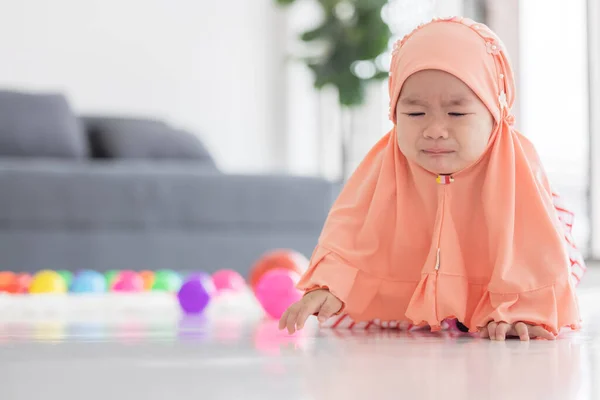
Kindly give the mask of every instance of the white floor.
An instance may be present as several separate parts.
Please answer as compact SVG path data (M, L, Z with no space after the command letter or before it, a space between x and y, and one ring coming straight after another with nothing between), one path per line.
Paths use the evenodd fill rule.
M298 335L290 336L277 330L275 321L264 320L251 298L231 298L212 304L203 318L182 317L172 297L150 296L94 298L54 297L0 297L0 400L40 399L47 400L70 399L246 399L325 400L348 399L492 399L563 400L600 399L600 273L593 271L581 288L580 297L586 327L580 332L566 334L557 341L497 342L447 334L411 333L393 331L347 332L319 331L313 324Z

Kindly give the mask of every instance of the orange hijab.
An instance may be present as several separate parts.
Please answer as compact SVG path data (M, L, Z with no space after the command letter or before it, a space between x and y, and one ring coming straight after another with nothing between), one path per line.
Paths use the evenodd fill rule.
M404 81L413 73L427 69L443 70L459 78L475 92L495 118L495 126L487 149L479 161L449 177L439 177L408 161L398 148L396 126L372 148L345 186L330 212L308 269L298 284L305 291L324 286L344 302L345 312L356 321L379 320L407 321L416 325L429 325L436 331L444 319L456 318L474 332L491 321L522 322L539 325L556 334L562 326L578 327L580 320L563 226L553 204L551 189L533 145L512 127L515 118L509 113L516 97L513 72L502 42L484 25L456 16L450 19L437 19L416 29L397 44L394 49L389 84L391 120L395 123L396 102Z

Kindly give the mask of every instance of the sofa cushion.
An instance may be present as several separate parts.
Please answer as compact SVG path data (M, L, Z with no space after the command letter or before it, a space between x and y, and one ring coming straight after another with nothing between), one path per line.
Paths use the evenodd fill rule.
M11 91L0 91L0 157L82 158L86 157L88 153L87 141L77 118L73 113L65 97L59 94L48 93L42 94Z
M83 116L83 121L89 136L93 154L96 158L112 158L138 160L148 159L159 160L191 160L216 166L214 160L198 137L188 132L172 128L162 121L149 119L135 118L100 117Z
M325 180L317 178L268 175L233 175L219 173L208 167L198 166L191 167L189 163L161 163L159 167L153 162L111 162L76 163L40 162L16 163L0 162L0 226L12 229L37 229L182 230L220 230L225 234L230 231L311 231L320 230L337 191L337 187Z

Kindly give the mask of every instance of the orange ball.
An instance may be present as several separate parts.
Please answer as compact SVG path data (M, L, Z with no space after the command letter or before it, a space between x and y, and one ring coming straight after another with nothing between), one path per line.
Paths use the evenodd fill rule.
M286 249L277 249L263 254L252 267L249 278L250 287L254 290L260 280L265 273L275 268L288 269L296 272L301 275L305 272L308 267L309 261L306 257L297 251Z
M17 289L17 276L15 273L8 271L2 271L0 274L0 292L16 293Z
M152 289L155 279L155 275L153 271L149 271L145 270L146 271L141 271L139 274L143 280L143 286L145 291L149 291Z

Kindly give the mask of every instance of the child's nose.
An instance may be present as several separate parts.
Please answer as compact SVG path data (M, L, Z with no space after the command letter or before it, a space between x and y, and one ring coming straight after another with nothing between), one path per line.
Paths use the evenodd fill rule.
M427 126L423 132L424 137L428 139L444 139L448 138L448 131L445 125L437 122L433 122Z

